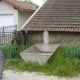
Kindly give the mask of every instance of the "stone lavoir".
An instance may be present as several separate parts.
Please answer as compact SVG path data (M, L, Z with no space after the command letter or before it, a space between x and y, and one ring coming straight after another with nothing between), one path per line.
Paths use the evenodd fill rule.
M49 36L49 41L51 44L58 43L62 45L66 45L65 46L69 44L73 44L78 43L80 42L80 16L79 18L80 14L79 12L80 12L79 8L80 10L80 0L46 0L41 7L39 7L29 19L21 28L22 30L27 31L27 41L31 43L29 44L42 43L44 42L42 41L46 41L47 43L48 39ZM45 31L48 31L49 35L48 37L46 36L47 38L47 40L43 40L43 38L46 39L46 38L44 38ZM47 33L46 34L47 36Z
M21 30L27 31L27 42L31 44L35 44L35 45L31 46L30 48L26 50L26 53L24 50L23 54L32 53L30 54L35 53L37 53L37 54L34 55L43 55L42 54L44 51L40 50L40 47L42 50L42 47L45 51L45 55L46 57L46 55L47 50L52 48L51 45L51 43L54 47L55 45L53 44L57 44L58 46L57 45L56 49L53 48L51 53L53 54L54 52L52 51L56 50L59 46L58 44L60 44L64 46L77 43L80 42L80 0L46 0L41 7L39 7L29 19L21 28ZM34 52L34 49L31 53L32 48L33 50L35 46L40 52L39 54L35 51L37 51L36 49ZM42 56L35 56L39 58L38 59L42 59ZM49 45L47 47L47 49L45 45ZM37 47L36 45L37 42L38 44L38 45ZM38 62L40 62L37 59L36 59ZM31 59L35 59L34 57ZM50 54L49 52L49 56ZM41 43L43 44L40 44ZM47 62L47 59L46 60Z

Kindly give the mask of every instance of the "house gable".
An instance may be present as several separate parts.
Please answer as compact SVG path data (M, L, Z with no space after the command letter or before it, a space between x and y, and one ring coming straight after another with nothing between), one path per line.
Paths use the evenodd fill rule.
M14 7L2 1L0 1L0 14L13 14L15 10L16 12L17 10L13 8Z

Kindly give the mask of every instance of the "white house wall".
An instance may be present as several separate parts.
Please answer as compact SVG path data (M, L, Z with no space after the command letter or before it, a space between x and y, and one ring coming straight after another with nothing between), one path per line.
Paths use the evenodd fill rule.
M13 14L14 16L14 24L17 24L18 27L18 10L13 8L12 6L2 1L0 1L0 14Z
M28 19L33 13L33 12L21 11L19 9L18 14L18 22L19 26L18 24L18 29L19 31L22 26Z

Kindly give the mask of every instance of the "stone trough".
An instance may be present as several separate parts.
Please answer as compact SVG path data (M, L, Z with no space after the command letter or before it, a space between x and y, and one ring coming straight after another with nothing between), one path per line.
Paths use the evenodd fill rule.
M42 65L48 61L48 60L55 51L59 46L59 44L36 44L34 45L33 45L27 49L20 53L20 55L23 59L26 63L27 62L31 61L32 63L36 62L40 64L38 65Z

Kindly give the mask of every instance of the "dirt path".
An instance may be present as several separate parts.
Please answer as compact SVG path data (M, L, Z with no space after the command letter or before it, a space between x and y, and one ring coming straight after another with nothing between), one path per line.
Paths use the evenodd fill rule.
M2 80L80 80L80 76L73 78L69 79L71 78L64 78L66 77L61 78L56 76L47 76L41 73L39 73L31 72L33 73L25 72L20 73L22 72L18 72L10 70L5 70L4 72L3 70L3 75Z

